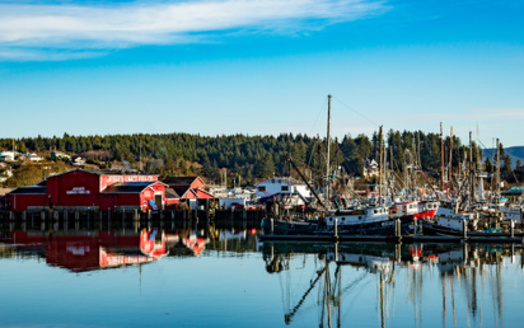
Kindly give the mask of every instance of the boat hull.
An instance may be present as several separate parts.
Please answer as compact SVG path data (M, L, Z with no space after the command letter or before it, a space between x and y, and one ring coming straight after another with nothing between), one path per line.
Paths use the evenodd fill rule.
M335 233L333 226L324 226L320 223L297 221L290 221L274 219L268 219L266 218L262 220L262 230L265 235L306 236L333 236ZM391 220L387 220L349 225L337 225L337 234L340 236L353 236L357 235L362 236L395 236L395 224L396 220ZM417 234L420 229L417 220L412 216L406 216L398 219L401 224L401 235L410 235Z

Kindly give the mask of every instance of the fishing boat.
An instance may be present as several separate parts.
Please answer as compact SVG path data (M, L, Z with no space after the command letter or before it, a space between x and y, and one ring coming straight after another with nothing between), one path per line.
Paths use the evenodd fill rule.
M394 236L398 233L396 223L399 222L402 235L410 235L417 232L417 226L412 215L406 215L393 218L389 217L387 206L377 206L375 207L366 207L333 211L328 212L324 217L308 220L296 220L288 218L278 219L272 219L264 218L262 221L262 232L266 235L282 235L327 236L331 236L335 234L342 236L353 236L357 235L366 236Z
M432 219L422 221L422 230L424 235L449 235L460 236L464 235L464 230L467 226L469 221L469 216L462 214L458 213L456 214L452 214L446 215L436 216Z

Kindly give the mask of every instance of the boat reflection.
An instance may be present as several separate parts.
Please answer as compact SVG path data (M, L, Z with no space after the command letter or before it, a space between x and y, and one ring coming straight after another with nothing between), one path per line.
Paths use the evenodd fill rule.
M504 287L502 270L509 260L522 276L523 272L523 253L521 247L501 245L441 244L404 245L369 243L349 244L265 242L260 246L267 273L278 275L284 307L284 322L288 325L293 324L296 317L314 307L319 307L319 327L340 327L344 318L359 327L354 318L362 317L359 303L369 302L369 295L361 296L363 290L371 290L366 285L373 284L373 276L376 293L375 304L378 325L385 327L393 321L398 324L399 316L410 314L404 319L414 326L424 326L424 311L431 321L441 307L441 326L503 326ZM291 282L293 276L309 277L303 284ZM514 262L520 253L520 266ZM287 290L292 286L300 291L295 291ZM310 274L304 271L310 269Z

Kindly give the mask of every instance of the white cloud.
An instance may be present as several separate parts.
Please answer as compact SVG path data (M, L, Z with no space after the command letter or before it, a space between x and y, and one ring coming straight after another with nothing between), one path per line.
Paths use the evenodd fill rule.
M111 49L149 44L166 44L194 42L192 35L211 34L234 29L247 29L280 31L292 30L294 25L303 23L313 29L318 26L342 21L351 21L387 11L384 1L370 0L213 0L191 1L156 1L151 0L120 4L89 6L66 4L68 5L22 4L0 4L0 47L13 47L34 49L42 47L54 49L83 49L88 48Z
M422 116L426 118L444 121L461 120L478 120L501 119L506 118L510 119L512 118L516 119L520 118L524 119L524 108L491 108L489 109L477 109L465 111L456 114L446 113L422 114Z

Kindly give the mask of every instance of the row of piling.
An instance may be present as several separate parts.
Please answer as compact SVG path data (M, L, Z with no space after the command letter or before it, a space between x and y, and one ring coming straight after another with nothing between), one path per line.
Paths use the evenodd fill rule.
M220 220L246 220L250 221L255 220L261 220L264 215L264 211L240 210L231 209L225 210L164 210L143 212L137 209L127 210L123 209L102 211L96 210L84 210L66 209L54 210L33 210L16 212L14 211L0 211L0 220L17 221L25 221L37 219L45 221L72 220L79 221L95 219L112 220L118 220L118 219L135 221L152 220L173 220L177 219L188 220L198 219L207 221Z

